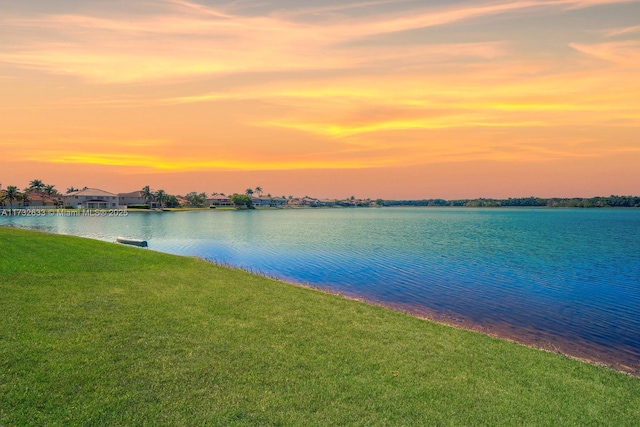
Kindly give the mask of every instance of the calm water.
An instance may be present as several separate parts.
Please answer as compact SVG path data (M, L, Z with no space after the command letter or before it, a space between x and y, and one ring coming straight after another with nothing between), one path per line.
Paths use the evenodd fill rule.
M0 217L0 224L113 241L120 235L148 240L150 249L178 254L191 255L241 267L294 282L309 284L404 310L544 347L617 365L623 369L640 372L640 210L508 209L433 209L383 208L372 209L281 210L277 211L206 211L153 214L132 213L119 218L69 217Z

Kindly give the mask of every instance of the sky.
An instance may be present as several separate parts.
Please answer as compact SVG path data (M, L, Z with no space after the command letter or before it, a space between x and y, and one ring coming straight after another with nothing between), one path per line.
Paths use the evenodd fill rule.
M230 194L259 186L272 195L406 199L496 197L581 197L640 194L640 1L618 0L406 0L349 0L314 2L303 0L0 0L0 184L22 187L37 178L63 191L68 187L94 187L113 192L135 191L146 185L175 194L198 192Z

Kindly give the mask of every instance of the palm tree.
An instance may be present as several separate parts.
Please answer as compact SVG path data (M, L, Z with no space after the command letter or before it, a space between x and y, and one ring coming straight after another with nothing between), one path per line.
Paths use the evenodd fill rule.
M258 193L259 198L261 196L263 191L261 187L259 186L258 185L255 189L255 192Z
M66 194L69 194L76 191L78 191L80 190L76 188L72 186L68 188L67 187Z
M51 197L55 194L57 194L57 190L56 190L54 185L45 185L44 189L44 193L49 197Z
M24 189L21 195L21 196L23 207L26 207L28 202L30 201L29 196L32 191L35 191L28 187Z
M246 188L245 194L249 196L252 196L254 192L252 189L248 188L247 190Z
M149 186L148 185L144 187L143 187L141 191L142 193L142 197L148 201L146 202L150 205L148 206L151 207L151 202L153 201L154 197L154 193L151 191Z
M162 208L163 206L163 201L165 200L166 196L166 194L164 190L160 189L161 190L157 190L154 195L155 199L159 202L159 207Z
M33 179L29 184L28 190L29 189L35 191L38 193L42 193L42 192L45 187L45 185L42 180L37 179Z
M10 204L10 213L13 214L13 201L18 199L19 194L18 190L16 186L8 186L6 192L6 198L9 202Z

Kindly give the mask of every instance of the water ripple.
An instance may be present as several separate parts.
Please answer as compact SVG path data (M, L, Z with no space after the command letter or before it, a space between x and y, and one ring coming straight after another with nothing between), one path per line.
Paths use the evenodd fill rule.
M0 224L39 229L50 232L76 235L111 241L119 234L148 240L152 249L171 253L196 256L300 283L310 284L440 319L444 319L508 337L546 345L579 355L627 365L640 372L640 340L636 339L640 326L640 210L430 209L340 209L323 210L187 212L172 214L133 214L119 219L66 217L44 218L0 218Z

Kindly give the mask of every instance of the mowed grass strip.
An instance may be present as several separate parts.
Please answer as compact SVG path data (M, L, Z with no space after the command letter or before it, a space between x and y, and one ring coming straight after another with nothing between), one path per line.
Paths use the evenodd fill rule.
M0 425L430 425L637 425L640 419L640 380L624 374L475 333L444 326L379 307L188 258L85 239L0 227Z

